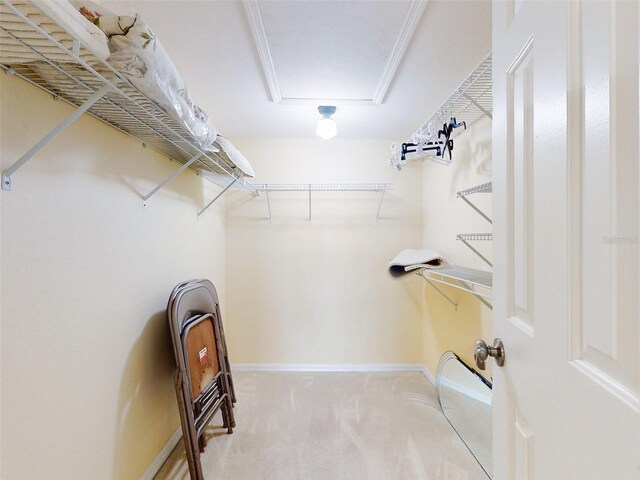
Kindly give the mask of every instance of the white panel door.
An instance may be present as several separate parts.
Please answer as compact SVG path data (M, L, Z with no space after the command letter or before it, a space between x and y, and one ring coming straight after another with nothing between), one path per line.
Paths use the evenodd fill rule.
M639 48L640 14L638 1L589 1L581 2L497 0L493 5L493 64L494 88L493 145L494 265L494 334L503 340L507 359L503 368L494 368L494 479L587 480L640 480L640 289Z

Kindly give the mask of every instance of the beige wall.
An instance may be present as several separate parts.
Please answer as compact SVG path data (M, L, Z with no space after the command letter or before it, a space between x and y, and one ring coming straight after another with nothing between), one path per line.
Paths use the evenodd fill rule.
M0 283L2 479L52 478L138 478L179 424L172 382L173 359L164 313L169 290L180 280L195 277L210 277L219 289L233 363L308 364L423 364L434 372L441 353L450 348L470 362L473 338L491 338L491 314L474 298L450 288L446 292L460 304L457 312L418 276L395 281L386 274L386 262L401 249L427 246L440 250L450 262L480 268L486 266L454 238L456 233L489 231L490 226L454 195L456 191L490 180L490 122L481 122L456 140L452 167L419 161L399 173L387 166L390 140L235 140L260 175L255 182L393 182L395 188L385 196L379 223L374 222L379 196L372 193L313 193L312 222L307 222L308 200L305 193L271 193L273 224L268 224L266 199L240 191L228 192L225 220L225 198L196 222L196 209L220 190L187 171L142 209L140 197L177 167L173 163L92 118L84 116L15 174L13 191L0 194L1 268ZM72 111L69 107L17 79L1 75L1 156L4 169ZM475 198L490 211L489 195ZM490 256L491 244L479 245Z
M483 118L454 140L453 163L449 166L443 166L426 160L422 168L424 194L423 242L425 247L433 248L440 252L449 263L490 271L490 267L461 242L456 240L456 233L483 233L492 231L491 225L462 200L455 196L458 191L491 181L491 120ZM455 351L468 365L473 365L473 341L477 338L484 338L487 342L492 341L492 312L472 295L451 287L439 286L448 296L458 303L457 311L437 292L425 282L424 295L425 301L423 342L424 364L431 372L435 373L440 356L447 350ZM491 217L491 194L476 194L469 198ZM470 242L491 261L492 255L492 242ZM412 165L406 168L406 174L411 174ZM490 377L490 369L485 373Z
M224 301L225 261L224 205L212 208L197 222L196 209L219 190L188 171L150 200L150 206L144 210L140 197L177 167L174 163L93 118L84 116L14 174L14 191L1 193L1 261L2 469L0 477L8 480L49 479L138 479L179 424L172 381L173 355L164 311L170 290L178 281L194 277L209 277L217 286ZM1 75L1 160L4 169L71 112L71 108L17 79Z
M419 168L409 175L398 175L388 165L390 140L336 140L236 140L237 144L254 165L260 183L313 182L394 182L394 190L385 195L380 222L374 223L379 197L376 193L314 193L312 204L312 222L307 221L308 198L306 193L274 192L270 194L273 223L268 224L266 195L253 199L243 192L230 195L227 222L227 307L225 313L232 362L244 364L418 364L422 355L420 278L400 282L387 276L386 263L402 248L418 248L422 243L421 216L421 172Z

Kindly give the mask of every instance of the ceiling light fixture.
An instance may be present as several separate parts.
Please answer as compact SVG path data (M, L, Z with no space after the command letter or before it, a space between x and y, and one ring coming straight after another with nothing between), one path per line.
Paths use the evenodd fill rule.
M319 106L318 109L319 112L322 116L317 125L316 133L323 139L329 139L333 137L337 134L337 126L335 120L331 117L336 111L336 106Z

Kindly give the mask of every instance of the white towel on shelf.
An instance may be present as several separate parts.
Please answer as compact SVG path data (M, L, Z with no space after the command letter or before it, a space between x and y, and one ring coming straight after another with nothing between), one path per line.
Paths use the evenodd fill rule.
M419 269L436 269L446 265L446 262L439 253L431 249L404 249L396 257L389 262L388 267L389 274L393 277L400 277Z

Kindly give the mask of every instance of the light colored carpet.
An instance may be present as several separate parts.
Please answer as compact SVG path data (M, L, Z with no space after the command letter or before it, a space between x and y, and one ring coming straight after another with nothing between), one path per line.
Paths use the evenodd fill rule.
M208 445L202 456L203 471L207 480L487 480L487 477L448 423L437 406L434 387L419 373L258 373L236 372L234 378L238 400L234 410L237 426L232 435L227 435L221 428L221 416L217 416L207 429ZM181 441L155 479L189 479L184 448Z

